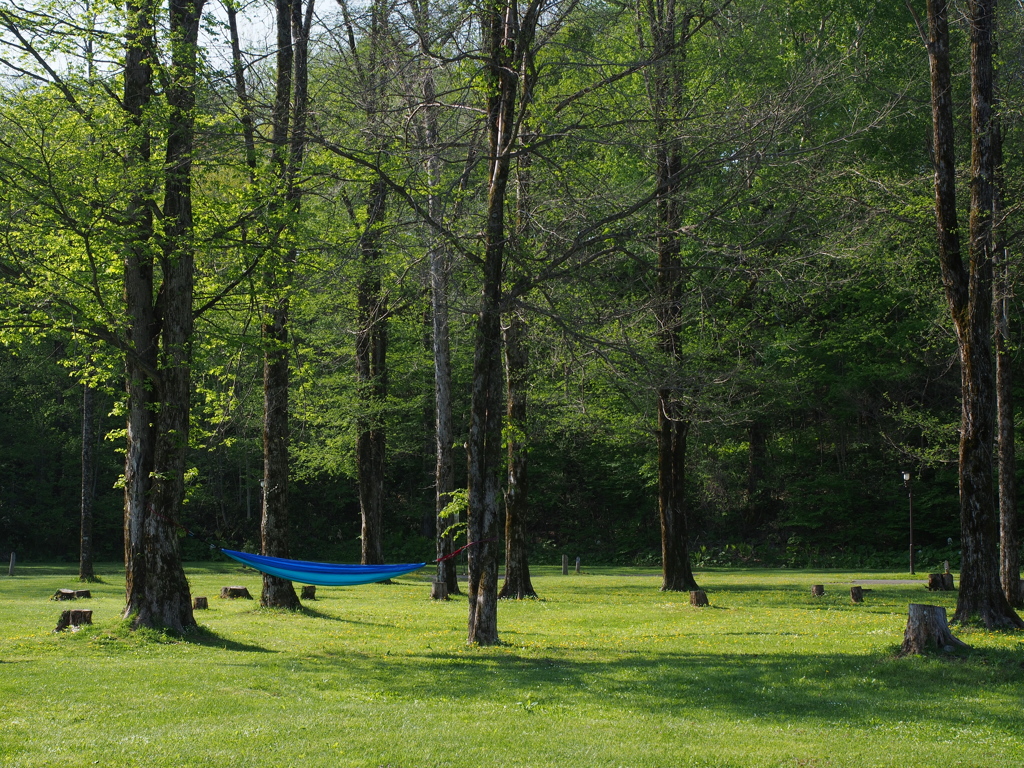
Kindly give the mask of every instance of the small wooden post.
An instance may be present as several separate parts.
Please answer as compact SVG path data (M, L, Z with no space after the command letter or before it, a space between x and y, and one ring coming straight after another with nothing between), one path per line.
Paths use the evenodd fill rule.
M863 594L863 588L858 585L851 586L850 592L851 598L852 603L862 603L864 599Z
M945 560L943 564L944 566L944 573L949 574L950 570L949 561Z
M575 565L575 573L578 574L581 572L581 559L579 556L576 558Z
M704 590L690 590L690 606L699 607L709 606L709 602L706 594Z
M208 609L208 598L204 596L196 596L193 601L193 610L201 610Z
M305 600L316 600L316 585L303 585L301 592L300 599Z
M87 624L92 624L92 610L84 609L75 609L63 611L59 619L56 627L54 631L59 632L70 627L75 628Z
M13 550L10 555L9 576L14 576L15 570L16 559L16 555Z
M817 597L822 597L825 593L824 585L812 585L812 596Z
M226 599L237 599L235 598L253 599L247 588L244 586L226 586L221 588L220 597Z
M445 601L450 599L448 593L447 583L443 580L439 580L431 582L431 600Z
M568 555L563 554L562 559L562 575L568 575L569 571L568 559Z

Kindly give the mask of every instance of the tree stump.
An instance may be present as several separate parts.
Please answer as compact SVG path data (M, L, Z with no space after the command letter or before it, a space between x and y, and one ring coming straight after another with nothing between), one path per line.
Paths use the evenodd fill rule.
M817 597L822 597L825 593L824 585L812 585L812 596Z
M858 585L855 585L851 587L850 593L851 599L853 603L862 603L864 599L864 591L862 587Z
M921 654L929 650L936 650L948 653L958 648L969 648L969 646L953 636L948 626L946 611L944 607L910 603L908 611L908 622L899 656Z
M943 574L939 573L930 573L928 576L928 580L927 587L929 591L944 591L943 578Z
M237 599L235 598L253 599L246 587L242 586L226 586L221 588L220 598L227 599Z
M208 609L208 598L204 596L196 596L193 601L193 610L201 610Z
M955 591L954 578L952 573L947 572L942 575L942 587L944 591Z
M300 599L305 600L316 600L316 585L303 585L301 592Z
M56 627L54 631L59 632L69 628L76 628L88 624L92 625L92 610L86 609L75 609L63 611L59 619Z
M91 598L91 592L89 590L58 589L51 599L58 601Z
M431 600L449 600L448 590L446 582L442 581L435 581L431 583Z
M569 571L569 562L568 555L562 554L562 575L568 575Z
M704 590L692 590L690 593L690 606L700 607L709 606L709 602L706 594Z

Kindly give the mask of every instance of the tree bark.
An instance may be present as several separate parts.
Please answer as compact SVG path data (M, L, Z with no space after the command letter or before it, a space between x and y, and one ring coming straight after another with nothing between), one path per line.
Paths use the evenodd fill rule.
M998 520L993 485L992 453L995 430L995 385L992 352L992 239L993 181L995 166L991 132L993 0L976 0L970 4L971 90L972 140L969 266L963 264L957 227L952 100L950 86L948 17L946 0L928 0L930 66L934 138L936 214L940 262L946 294L957 335L962 377L962 409L959 463L962 562L960 590L954 622L968 622L977 616L988 628L1024 626L1007 601L1001 587L999 571Z
M1002 193L1004 182L1001 121L997 112L993 119L993 136L996 170L993 199L994 279L995 354L998 446L998 476L1000 563L1000 578L1004 594L1011 607L1018 608L1024 605L1024 595L1021 591L1019 542L1017 528L1017 501L1011 329L1010 322L1012 283L1008 251L1004 243L1002 219Z
M519 311L508 312L506 323L502 327L506 378L506 399L507 485L505 491L505 523L506 575L498 597L508 599L521 599L537 596L530 577L527 549L528 482L527 433L527 394L529 386L527 328Z
M237 21L237 12L235 4L230 0L222 0L228 19L232 56L232 69L236 95L239 101L240 113L239 118L242 128L245 149L246 165L251 172L256 172L257 161L254 123L246 84L244 63L242 59ZM253 173L251 180L255 179Z
M528 399L531 378L529 368L529 330L522 305L508 309L502 328L506 387L506 421L505 426L507 449L506 464L505 515L505 579L498 598L519 599L537 596L530 577L527 544L529 506L528 459L529 450ZM516 219L514 240L521 260L532 251L532 156L530 146L532 139L529 110L533 99L533 78L527 76L521 83L521 125L518 138L519 148L515 171ZM532 48L523 52L523 68L527 73L536 70ZM525 277L522 265L509 270L508 282L514 284Z
M899 656L922 654L930 650L948 652L961 648L969 648L969 646L953 636L948 625L945 608L920 604L910 604L908 608L908 621Z
M1006 264L999 264L1000 275L996 309L996 378L999 445L998 457L1000 568L1000 580L1008 603L1015 608L1024 606L1024 596L1021 591L1016 478L1014 408L1012 390L1013 383L1011 343L1009 328L1009 291Z
M452 412L452 381L450 349L449 302L450 257L440 238L432 234L429 259L435 394L435 457L436 551L438 560L436 579L446 585L448 595L461 594L458 583L456 562L454 558L445 559L454 549L454 536L444 533L459 519L442 513L452 499L455 483L453 446L454 436ZM440 182L441 170L436 106L427 106L425 110L425 142L427 147L428 203L428 215L435 221L441 221L441 202L437 187ZM433 105L436 98L433 74L428 70L424 83L424 104ZM429 12L425 8L420 23L429 25Z
M79 581L90 582L95 580L93 557L93 509L95 497L96 475L96 459L95 455L97 432L95 413L95 390L87 382L83 387L81 468L82 472L81 487L80 555Z
M679 235L682 225L682 149L678 121L686 106L685 61L693 14L670 1L650 0L639 5L641 20L641 44L649 50L654 62L647 70L647 87L656 136L654 151L657 258L657 279L653 299L657 324L656 341L666 367L665 377L658 390L658 503L661 528L663 575L662 590L677 591L699 590L689 563L685 494L685 463L689 423L681 396L681 351L683 271Z
M469 605L468 642L483 645L497 644L497 535L500 487L499 477L502 431L500 403L501 365L500 299L506 241L504 211L515 135L514 124L518 80L516 68L516 56L518 11L513 0L496 0L484 6L482 16L483 50L487 95L486 118L489 150L487 203L482 266L482 290L474 340L474 358L467 460L468 468L468 518L469 540L479 542L468 550L468 589Z
M133 626L165 627L179 632L195 625L188 585L181 564L176 533L177 519L184 496L184 472L189 430L192 299L194 278L191 197L191 159L194 148L194 114L198 28L203 0L173 0L169 7L172 47L167 97L169 108L164 177L163 238L159 244L161 283L154 302L155 190L144 185L130 195L127 214L129 242L125 250L125 293L129 347L126 368L128 411L125 483L126 615L132 617ZM153 75L155 5L129 2L124 106L134 133L127 164L136 173L151 161L152 145L144 113L154 94Z
M290 307L288 295L298 253L292 246L280 257L270 259L263 278L268 297L262 328L264 344L264 453L263 512L261 522L261 551L265 556L289 557L289 453ZM301 0L277 0L275 7L277 43L275 98L272 119L272 161L278 175L285 205L273 206L285 216L278 228L283 231L293 226L301 204L301 192L295 181L297 169L301 166L305 144L305 118L307 111L307 71L308 39L314 0L309 0L304 10ZM261 605L295 610L302 606L291 582L264 573L261 595Z

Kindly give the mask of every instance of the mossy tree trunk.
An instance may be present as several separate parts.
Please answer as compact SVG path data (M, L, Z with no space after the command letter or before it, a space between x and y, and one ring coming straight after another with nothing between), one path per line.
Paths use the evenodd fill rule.
M968 264L964 263L959 235L955 191L954 121L949 58L948 4L945 0L928 0L928 48L930 64L935 174L935 199L940 263L947 299L956 331L961 364L962 406L959 466L962 563L960 588L954 621L963 623L977 618L990 628L1024 626L1007 601L1000 582L998 517L993 482L993 455L996 414L994 366L992 352L992 286L993 276L992 239L993 183L996 168L992 126L993 80L992 50L995 6L993 0L974 0L968 7L971 57L971 120L972 124Z

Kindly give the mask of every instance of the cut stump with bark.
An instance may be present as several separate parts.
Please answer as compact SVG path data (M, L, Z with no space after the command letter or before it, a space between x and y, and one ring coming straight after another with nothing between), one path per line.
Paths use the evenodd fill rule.
M204 596L198 596L193 599L193 610L201 610L209 608L208 602L208 598Z
M851 601L854 603L862 603L864 599L864 591L862 587L857 585L852 586L850 591Z
M929 591L944 591L943 580L943 574L939 573L929 573L928 578L927 587Z
M938 651L949 653L957 649L971 647L952 635L948 625L945 607L920 604L910 604L908 610L908 619L903 642L899 656L922 654L928 651Z
M247 588L244 586L226 586L221 588L220 594L220 598L227 599L236 599L240 598L249 599L253 599Z
M305 600L316 600L316 585L304 585L301 590L300 599Z
M690 590L690 606L700 607L709 606L709 600L704 590Z
M59 619L56 627L54 631L59 632L69 628L77 628L83 625L92 625L92 610L86 609L74 609L63 611Z
M89 590L58 589L51 599L57 601L91 598L91 591Z
M942 582L944 591L955 591L954 578L952 573L947 572L942 575Z
M824 585L812 585L812 596L817 597L822 597L825 593Z
M435 581L431 583L431 600L449 600L447 584L445 581Z

